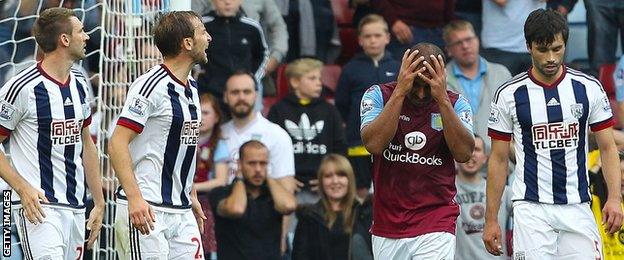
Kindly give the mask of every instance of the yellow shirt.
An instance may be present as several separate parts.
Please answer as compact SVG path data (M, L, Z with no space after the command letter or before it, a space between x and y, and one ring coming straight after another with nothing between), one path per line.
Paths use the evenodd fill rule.
M605 230L604 226L602 226L602 214L600 206L600 200L598 196L592 195L592 211L594 214L596 222L598 225L598 229L602 239L604 260L619 260L624 259L624 228L612 235L608 235ZM622 207L624 210L624 203Z

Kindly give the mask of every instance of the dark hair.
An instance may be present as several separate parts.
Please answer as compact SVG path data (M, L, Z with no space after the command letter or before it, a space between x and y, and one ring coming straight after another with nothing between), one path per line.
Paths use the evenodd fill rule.
M184 38L193 38L195 30L191 21L194 17L202 21L199 15L192 11L173 11L162 15L158 18L153 30L154 42L161 53L163 57L170 57L178 55L181 51L181 44Z
M245 151L247 147L259 149L264 149L268 151L268 148L261 142L257 140L251 140L242 144L239 149L239 160L241 160L242 161L244 157Z
M439 47L434 44L426 42L422 42L415 45L410 48L410 53L416 50L420 51L419 52L416 57L420 56L424 56L426 61L431 62L429 61L428 61L430 55L434 55L436 58L439 54L442 57L444 62L446 63L446 58L444 53Z
M72 30L73 30L70 18L75 15L73 11L69 9L57 7L44 10L35 21L32 29L32 33L34 36L37 43L45 54L51 52L57 49L58 37L62 34L72 35Z
M247 70L239 69L237 70L236 70L227 78L226 83L225 89L227 90L227 81L231 78L235 76L239 76L244 75L249 76L252 80L254 84L254 90L258 91L258 84L253 74Z
M566 19L562 14L556 11L548 9L537 9L530 13L525 23L524 28L525 39L528 46L531 47L532 42L539 45L550 44L554 41L557 34L561 33L565 44L567 44L569 30Z

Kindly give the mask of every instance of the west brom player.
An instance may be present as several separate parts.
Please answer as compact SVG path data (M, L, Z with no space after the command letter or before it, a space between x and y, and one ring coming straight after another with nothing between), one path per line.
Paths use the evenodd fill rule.
M91 121L91 116L86 78L76 69L72 69L72 63L85 57L85 46L89 36L83 31L83 25L71 10L63 8L51 8L42 12L34 23L33 32L37 43L44 54L43 59L10 79L0 90L0 142L11 135L10 142L12 168L4 154L0 152L0 175L16 192L12 199L16 205L14 217L18 227L25 259L81 259L83 254L86 192L85 181L89 186L96 207L91 212L87 228L91 229L88 246L92 246L99 234L104 210L104 203L96 149L87 128Z
M532 57L532 66L529 71L518 75L501 86L493 97L489 121L489 134L492 139L492 151L488 168L487 189L486 223L483 239L489 252L496 255L501 254L500 229L497 216L508 170L509 141L513 138L516 162L515 175L512 192L514 223L513 241L514 259L602 259L600 236L589 205L591 198L588 187L587 162L587 136L589 130L593 131L599 148L606 182L608 186L608 198L603 209L603 226L610 234L619 231L622 221L620 174L618 156L612 133L613 118L608 99L600 83L594 78L562 65L568 36L568 28L565 17L554 11L541 9L532 12L526 20L524 29L527 47Z
M455 161L466 162L471 158L474 145L472 115L469 103L464 97L447 89L443 52L435 45L428 43L419 43L403 55L398 81L370 87L363 96L361 103L361 134L364 145L373 155L374 210L371 230L374 259L454 259L456 219L459 214L459 205L453 200L456 194L455 181Z
M191 11L175 11L163 15L156 23L154 29L154 41L164 59L163 63L152 68L133 83L128 92L127 99L110 141L109 152L112 163L122 188L118 193L116 219L116 245L121 259L203 259L199 227L203 227L204 216L192 185L195 172L196 150L200 121L200 105L196 82L189 76L193 65L207 62L206 50L211 39L198 15Z

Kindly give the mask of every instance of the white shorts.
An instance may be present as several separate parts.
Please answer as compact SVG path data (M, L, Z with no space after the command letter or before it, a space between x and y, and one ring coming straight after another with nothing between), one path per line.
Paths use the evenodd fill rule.
M518 201L513 203L513 249L514 253L513 259L523 260L576 259L602 259L602 243L593 214L588 203L564 205L556 205Z
M453 260L455 251L455 235L445 232L434 232L411 238L391 239L372 235L372 244L374 259L385 260L396 259L431 260L429 259L442 260Z
M204 259L201 238L196 220L191 209L180 210L180 213L165 211L153 206L155 217L154 229L147 235L141 234L136 228L132 227L129 218L127 205L122 203L118 203L116 208L115 227L115 246L119 255L119 259L160 259L164 260L169 259Z
M13 213L13 217L17 227L22 246L24 259L82 259L84 253L85 231L85 209L77 209L65 208L57 206L41 205L46 216L41 224L32 224L25 216L21 206L14 207Z

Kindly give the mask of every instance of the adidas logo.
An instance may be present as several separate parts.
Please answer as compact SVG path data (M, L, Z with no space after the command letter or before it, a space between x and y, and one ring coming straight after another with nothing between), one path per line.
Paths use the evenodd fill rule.
M73 105L73 104L72 100L68 97L67 97L64 102L64 106L69 106Z
M386 77L391 77L395 75L395 73L393 72L386 71L385 73Z
M547 106L559 106L560 104L554 97L552 98L548 101Z
M310 124L310 120L306 113L303 113L300 118L299 124L295 124L294 122L287 119L285 121L285 126L288 133L295 139L300 141L303 140L309 141L314 139L318 134L322 132L324 125L324 121L320 120L314 123L315 124Z

